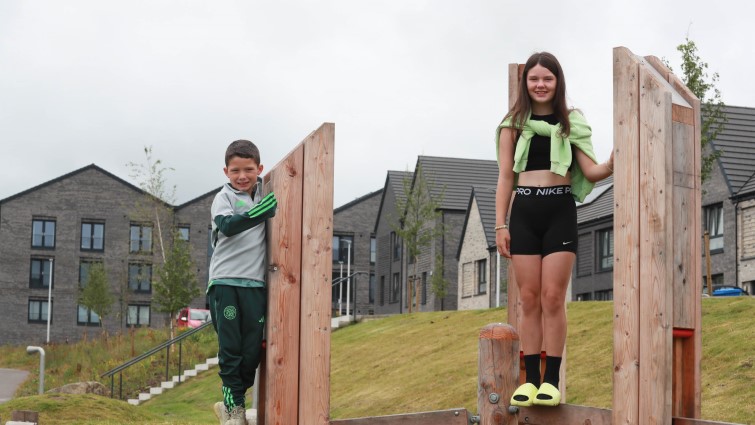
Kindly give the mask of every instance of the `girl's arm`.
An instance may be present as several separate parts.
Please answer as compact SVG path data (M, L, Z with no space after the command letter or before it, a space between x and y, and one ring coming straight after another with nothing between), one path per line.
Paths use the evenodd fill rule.
M593 183L597 182L606 178L613 174L614 162L613 149L612 151L609 160L604 163L598 164L594 163L592 159L579 149L574 149L576 159L583 173L588 180Z
M505 257L510 258L509 243L510 245L510 236L508 227L502 227L507 224L508 211L512 197L514 181L513 162L516 133L516 131L510 128L503 128L500 133L498 149L498 156L499 170L496 193L496 244L499 253Z

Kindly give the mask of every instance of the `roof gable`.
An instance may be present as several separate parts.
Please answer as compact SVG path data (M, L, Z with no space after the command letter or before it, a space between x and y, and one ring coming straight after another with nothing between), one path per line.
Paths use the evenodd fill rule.
M400 171L388 170L386 176L386 181L384 185L384 189L381 190L381 198L376 219L375 226L373 231L377 233L378 226L380 222L384 207L385 198L388 193L393 193L397 200L404 201L406 200L406 196L403 183L404 179L413 179L413 172L405 171Z
M488 249L492 249L496 247L495 234L496 213L495 208L496 186L473 186L466 211L464 223L462 229L460 240L456 255L457 259L460 257L464 239L468 226L473 203L476 203L485 236Z
M419 168L430 187L430 194L436 199L442 195L439 209L464 211L468 208L472 187L476 185L483 186L495 186L498 178L498 163L493 160L485 160L441 157L419 156L415 170ZM412 188L416 183L416 174L412 183Z

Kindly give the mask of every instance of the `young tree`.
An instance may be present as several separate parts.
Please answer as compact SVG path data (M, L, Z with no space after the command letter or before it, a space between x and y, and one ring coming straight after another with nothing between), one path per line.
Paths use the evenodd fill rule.
M444 277L444 260L441 254L436 254L434 267L431 279L431 290L435 296L441 300L441 310L444 310L444 299L447 294L449 283Z
M720 76L715 72L709 78L708 71L708 63L701 60L697 52L697 45L686 36L685 42L676 47L681 54L683 75L682 79L684 83L701 102L702 121L701 136L702 153L701 164L701 184L709 178L716 160L721 155L721 151L713 150L706 155L705 147L719 134L727 120L724 110L725 105L721 98L721 94L716 85Z
M399 221L393 230L403 240L408 261L412 264L414 269L412 277L408 282L407 295L408 312L412 313L412 301L417 280L418 257L435 239L442 236L445 231L442 224L438 220L442 214L439 208L443 197L443 193L433 195L433 187L423 174L422 169L418 166L414 174L414 185L411 179L405 178L403 182L406 199L397 201L397 211L399 215Z
M152 158L152 146L144 147L146 163L138 163L130 162L126 164L131 168L130 176L138 182L140 188L149 194L136 205L132 215L136 220L152 222L157 228L157 240L163 261L166 259L166 238L172 234L172 220L173 216L170 204L175 202L175 185L169 188L165 176L168 171L173 171L173 168L164 167L161 160Z
M170 320L170 337L174 337L174 323L172 319L181 308L186 307L195 298L200 295L196 275L194 271L194 265L191 259L188 243L179 237L175 232L173 240L164 263L157 268L157 277L153 287L153 300L157 306L156 311L168 313Z
M110 314L114 300L109 290L109 286L106 271L103 264L98 262L91 265L88 272L88 276L79 288L78 303L98 315L99 319L99 325L102 326L102 319Z

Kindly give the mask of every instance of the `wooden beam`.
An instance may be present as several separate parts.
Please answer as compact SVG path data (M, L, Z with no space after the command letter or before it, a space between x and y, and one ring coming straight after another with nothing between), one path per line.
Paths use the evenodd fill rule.
M643 166L640 182L640 322L639 418L641 423L651 425L666 425L671 417L672 375L672 338L673 314L672 257L673 243L671 235L667 230L672 228L671 191L672 175L672 145L671 94L650 70L640 65L639 70L640 93L639 110L640 162Z
M369 417L350 419L331 420L330 425L469 425L469 416L466 409L461 408L440 411L393 415L376 417Z
M633 54L623 46L613 49L614 156L616 165L614 175L614 320L613 339L614 343L613 402L613 425L632 425L640 423L639 418L639 266L639 179L641 167L639 151L639 64Z
M612 425L612 413L610 409L606 409L566 404L562 404L556 407L542 407L536 406L524 408L520 408L518 415L518 424L535 425L582 425L586 424L595 425Z
M304 158L304 146L300 144L270 171L265 177L266 190L275 192L279 207L274 218L268 221L268 306L266 336L267 343L264 381L266 386L264 390L265 398L259 401L265 403L263 410L265 417L257 423L268 425L297 424L299 408L299 337L301 286L302 224L302 201Z
M303 204L301 267L301 300L299 386L299 425L325 425L329 424L330 397L331 284L332 272L333 199L334 175L334 124L326 123L304 140Z

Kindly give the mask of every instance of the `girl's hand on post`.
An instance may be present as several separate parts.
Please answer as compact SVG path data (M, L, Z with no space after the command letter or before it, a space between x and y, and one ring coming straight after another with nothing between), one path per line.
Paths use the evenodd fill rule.
M498 252L505 258L511 258L510 249L510 234L508 228L501 228L496 230L496 243Z

